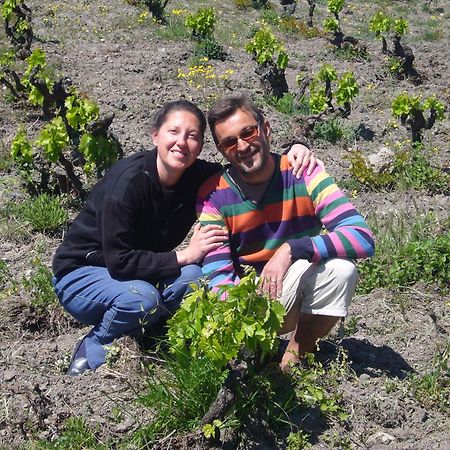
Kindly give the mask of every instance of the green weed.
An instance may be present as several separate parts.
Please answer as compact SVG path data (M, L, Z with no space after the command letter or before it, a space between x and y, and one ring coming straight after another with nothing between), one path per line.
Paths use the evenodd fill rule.
M225 60L226 56L226 53L222 45L216 41L216 39L212 37L207 37L197 42L194 51L194 57L201 58L206 58L209 60Z
M53 197L44 193L35 198L30 199L20 205L17 211L22 220L30 224L33 230L38 232L51 233L58 230L68 222L68 214L66 208L62 205L62 201L60 197Z
M384 224L378 224L376 220L371 225L377 240L377 252L373 258L360 262L358 268L360 275L360 281L357 287L357 293L368 293L378 287L393 287L401 289L418 282L437 283L444 288L449 286L450 276L450 221L436 230L436 219L430 215L422 217L411 223L410 216L404 213L398 214L392 214Z
M295 94L289 93L284 93L281 97L277 98L276 96L270 96L266 98L267 103L272 106L278 111L284 114L289 115L295 115L304 114L305 110L304 106L296 101L296 97Z
M298 430L300 431L290 433L287 438L287 442L286 450L298 450L311 448L312 446L309 440L310 435L302 430Z
M322 122L318 122L314 127L314 138L324 140L329 142L334 143L341 140L350 141L355 134L354 131L343 125L341 120L339 118L335 118Z
M345 320L344 325L344 331L343 329L344 336L350 336L354 334L358 331L358 319L355 317L350 317L349 319Z
M1 138L0 140L0 171L4 172L8 172L13 169L14 163L4 142Z
M33 270L31 276L23 278L22 283L25 290L31 294L31 301L30 303L33 309L37 312L47 313L52 309L59 308L59 302L54 291L52 283L52 272L39 258L35 258L32 260Z
M399 58L395 56L386 56L384 62L385 60L385 69L384 69L386 74L392 76L393 78L397 78L401 75L402 71L402 60Z
M443 38L443 30L441 29L428 29L430 30L425 30L422 34L422 40L425 41L432 42L440 40Z
M191 34L189 29L186 26L183 19L178 15L172 15L166 16L165 22L161 25L154 28L154 34L159 37L166 40L173 41L184 40L190 37Z
M412 375L409 380L409 387L415 397L427 408L435 408L446 414L450 414L450 344L449 342L444 350L434 355L430 368L424 375Z
M236 6L238 9L242 9L244 10L250 8L252 5L252 1L250 0L233 0L233 2Z
M365 50L352 45L346 45L334 48L334 52L337 58L342 60L349 61L370 61L370 54Z
M4 260L0 260L0 291L2 291L6 287L9 282L11 276L10 271L7 264Z
M261 20L267 23L268 24L274 25L278 25L279 23L280 18L278 14L275 10L271 9L264 9L261 14Z
M281 16L279 20L279 26L281 30L287 33L293 34L297 34L300 30L299 25L299 21L295 18L291 16Z
M330 419L337 418L343 421L348 418L348 413L344 410L340 404L340 398L336 390L339 375L346 364L346 357L344 357L344 365L342 366L342 362L335 365L333 371L327 372L321 362L317 361L312 353L305 356L306 368L293 367L291 372L295 388L297 401L304 407L315 407L319 409L324 416ZM334 391L329 394L328 390Z
M65 424L64 430L58 438L51 442L41 440L33 443L29 448L35 450L83 450L87 449L92 450L105 450L112 447L106 444L104 444L96 437L95 432L87 426L84 418L80 417L70 417Z
M330 447L330 448L342 450L352 450L353 446L351 440L348 436L335 432L336 433L324 435L324 442L326 442Z
M295 393L293 384L284 376L280 377L279 369L272 366L261 372L253 373L246 381L244 389L240 390L238 398L234 407L234 415L240 424L249 423L252 419L261 421L261 414L265 418L263 419L271 429L279 429L282 425L291 424L290 419L291 414L299 408Z

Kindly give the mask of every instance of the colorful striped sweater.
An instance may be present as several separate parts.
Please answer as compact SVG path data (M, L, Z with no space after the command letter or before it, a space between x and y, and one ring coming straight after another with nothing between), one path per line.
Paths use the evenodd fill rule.
M268 260L283 243L289 243L293 260L305 259L311 262L317 262L336 257L355 259L373 256L374 250L374 243L372 234L367 224L352 204L337 186L332 178L318 165L311 175L303 175L299 180L294 177L286 156L272 154L275 159L276 167L269 186L261 201L257 204L246 198L230 177L225 168L222 172L209 178L200 188L197 200L197 213L201 224L218 224L228 229L230 239L216 250L207 254L204 260L203 271L209 281L210 287L216 290L222 285L239 283L242 265L254 266L259 275Z

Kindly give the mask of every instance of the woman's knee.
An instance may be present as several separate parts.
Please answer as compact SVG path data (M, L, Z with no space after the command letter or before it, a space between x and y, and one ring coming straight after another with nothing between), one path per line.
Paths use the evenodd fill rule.
M142 312L143 313L147 313L151 312L156 308L157 308L160 302L161 296L158 290L151 284L142 280L135 280L127 283L128 285L128 289L122 293L120 302L124 308Z
M194 282L203 277L203 273L201 267L195 264L185 265L181 270L181 274L180 278L188 282Z

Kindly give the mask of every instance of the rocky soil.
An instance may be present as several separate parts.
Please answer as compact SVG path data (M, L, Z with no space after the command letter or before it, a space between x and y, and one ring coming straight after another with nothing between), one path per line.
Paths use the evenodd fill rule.
M172 21L205 4L214 6L218 12L216 38L224 45L228 55L225 61L211 61L216 78L206 79L199 74L191 85L178 73L187 73L192 59L193 44L188 33L153 23L150 18L141 15L145 10L120 0L48 1L26 0L33 12L34 46L45 50L52 71L71 78L80 91L97 101L102 111L116 114L111 128L128 154L151 146L150 132L153 113L166 101L182 97L196 101L205 111L215 98L234 92L247 92L263 107L274 129L274 149L294 136L299 123L266 105L252 58L242 49L251 29L261 21L261 12L251 8L242 13L232 1L170 1L167 10ZM60 314L49 314L38 320L30 305L30 293L12 283L31 273L33 258L37 256L48 266L61 237L31 234L27 229L19 229L3 218L0 230L0 257L8 266L9 276L0 295L0 449L20 448L39 438L50 440L59 435L68 416L83 416L101 440L122 436L149 420L151 414L136 403L136 392L143 388L144 374L140 365L144 357L133 341L126 339L121 342L119 358L112 367L76 378L66 377L63 373L75 341L87 331ZM450 449L450 420L447 412L418 400L408 388L412 376L428 373L435 357L450 346L450 296L434 285L420 284L404 291L379 289L367 295L356 295L351 308L351 330L341 339L334 335L321 351L325 356L337 342L348 352L352 374L338 388L350 417L347 426L332 423L328 429L309 429L314 437L313 448L430 449ZM377 153L382 146L395 148L410 137L404 127L393 127L389 104L393 96L403 91L427 96L435 93L448 106L450 100L449 71L449 8L444 0L422 1L380 1L373 2L354 1L346 6L342 25L367 45L371 60L349 60L335 55L332 45L322 36L307 39L299 34L279 32L290 58L286 73L289 87L294 93L299 72L314 73L324 61L334 64L340 73L351 69L356 75L361 91L351 115L345 122L346 127L360 130L356 138L334 144L316 139L310 144L339 183L348 179L348 161L344 159L350 149L359 149L365 156ZM386 75L380 43L366 29L368 18L379 8L410 20L410 34L404 38L416 55L415 66L425 82L417 86L407 80L398 80ZM431 211L442 219L449 218L450 198L417 191L397 191L382 193L348 193L364 216L390 222L403 213L412 220ZM39 130L43 123L38 111L10 102L5 94L0 99L0 159L6 160L9 145L19 124L23 124L31 135ZM448 170L450 157L449 137L450 123L448 118L425 133L424 145L437 148L432 158L435 166ZM0 207L26 198L16 173L5 164L0 174ZM202 156L210 160L219 158L208 137ZM303 21L307 18L306 2L300 2L294 16ZM318 25L325 14L325 2L319 2L316 18ZM442 30L436 41L424 39L429 30ZM244 448L269 448L253 436L253 441ZM6 37L0 34L0 45L8 46ZM202 448L201 441L188 444L193 448ZM272 0L275 10L282 11L279 2Z

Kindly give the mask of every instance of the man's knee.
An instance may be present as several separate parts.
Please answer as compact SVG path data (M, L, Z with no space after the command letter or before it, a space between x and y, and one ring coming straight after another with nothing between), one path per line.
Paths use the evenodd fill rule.
M349 260L336 258L319 265L316 271L311 271L306 277L304 281L304 287L299 292L302 298L301 312L305 313L339 317L346 317L349 304L354 293L358 277L354 263Z
M358 275L356 267L354 263L351 260L335 258L327 261L325 265L327 270L335 281L339 284L344 285L348 285L351 289L355 287L358 279Z

